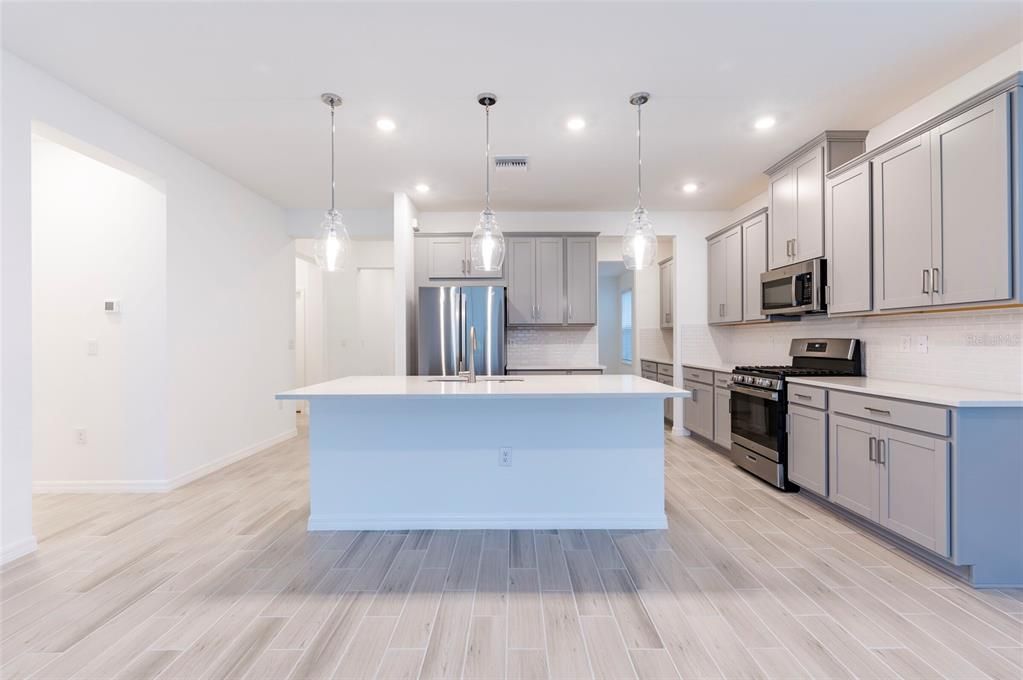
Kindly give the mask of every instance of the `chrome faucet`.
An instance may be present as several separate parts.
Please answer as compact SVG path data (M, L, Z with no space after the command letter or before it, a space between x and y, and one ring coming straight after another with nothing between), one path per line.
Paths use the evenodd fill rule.
M470 326L469 332L470 348L468 360L468 371L460 371L459 375L465 377L468 383L476 383L477 379L475 365L475 354L477 347L476 335L474 326Z

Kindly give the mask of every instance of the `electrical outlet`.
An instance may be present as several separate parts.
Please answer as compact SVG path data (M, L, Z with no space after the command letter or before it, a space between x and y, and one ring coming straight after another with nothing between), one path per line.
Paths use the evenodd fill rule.
M512 466L512 448L508 447L502 447L499 451L499 466Z
M918 353L928 353L928 336L924 335L914 336L914 341L915 351Z
M906 353L911 351L912 337L908 335L902 335L900 337L899 352Z
M98 340L94 339L88 339L87 342L87 356L97 356L99 352Z
M85 428L76 428L74 432L75 432L75 440L77 444L81 446L87 445L87 433Z

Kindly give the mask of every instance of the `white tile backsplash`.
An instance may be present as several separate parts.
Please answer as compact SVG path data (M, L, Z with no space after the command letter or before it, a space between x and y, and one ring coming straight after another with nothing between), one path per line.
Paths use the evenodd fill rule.
M507 333L507 364L512 365L540 365L563 366L594 365L599 364L597 326L582 328L510 328Z
M996 310L835 319L806 317L796 322L779 322L737 327L715 327L696 325L683 327L683 361L710 361L739 364L781 364L789 362L788 352L791 339L811 337L856 337L864 342L866 374L877 378L1023 393L1023 309ZM918 338L926 336L927 353L917 352ZM909 336L908 351L903 350L902 336Z
M639 328L639 353L641 359L671 363L673 355L673 333L672 329L657 328Z

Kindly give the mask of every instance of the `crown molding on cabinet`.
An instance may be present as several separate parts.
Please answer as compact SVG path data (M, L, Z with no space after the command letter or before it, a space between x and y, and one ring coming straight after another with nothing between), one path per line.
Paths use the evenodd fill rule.
M711 240L716 237L760 215L768 213L768 206L763 207L720 229L707 236L706 240Z
M820 145L832 142L863 142L868 134L866 130L826 130L799 147L765 170L763 174L772 175L808 153Z

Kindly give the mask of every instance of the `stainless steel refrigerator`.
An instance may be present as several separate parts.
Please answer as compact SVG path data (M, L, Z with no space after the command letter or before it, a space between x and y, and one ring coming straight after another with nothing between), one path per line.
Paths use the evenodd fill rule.
M506 361L505 288L492 286L464 286L460 287L419 287L417 328L418 344L418 370L420 375L452 376L469 369L468 360L475 361L476 375L505 375ZM474 328L477 342L475 353L468 351L470 328Z

